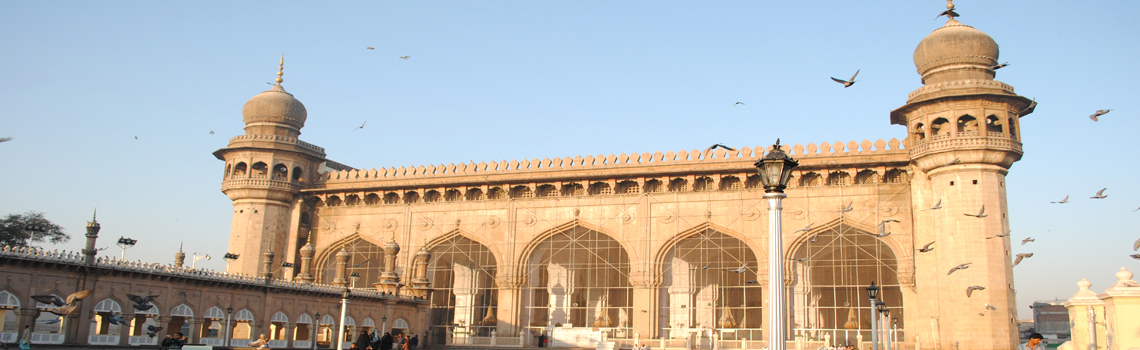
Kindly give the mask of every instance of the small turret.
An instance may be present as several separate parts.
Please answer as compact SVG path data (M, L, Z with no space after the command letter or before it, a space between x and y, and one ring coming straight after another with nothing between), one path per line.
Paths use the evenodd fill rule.
M85 264L92 265L95 263L95 258L97 251L95 247L98 234L101 229L101 225L97 222L96 218L97 210L93 214L93 218L86 226L86 244L83 251Z
M186 255L183 251L183 244L180 243L180 247L178 252L176 254L175 252L174 260L174 264L176 268L183 268L186 256Z

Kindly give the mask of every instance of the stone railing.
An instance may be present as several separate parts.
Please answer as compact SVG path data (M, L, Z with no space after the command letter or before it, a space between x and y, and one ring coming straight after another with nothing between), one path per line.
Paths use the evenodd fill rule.
M266 286L304 292L317 292L331 294L339 294L345 289L338 286L324 284L296 282L280 279L273 279L268 281L265 277L237 274L229 274L206 269L196 269L156 263L147 263L139 261L130 261L108 256L96 258L94 266L119 271L178 277L200 280L256 286ZM51 262L75 265L84 265L84 255L78 252L61 251L57 250L51 251L33 247L23 247L5 246L0 248L0 257L5 258ZM395 298L408 301L422 300L402 291L400 295L393 295L369 289L351 288L351 296L381 299Z
M519 172L535 172L606 168L630 167L701 163L734 163L744 161L750 163L762 157L766 149L763 145L755 148L745 147L732 152L722 149L706 152L699 150L673 152L637 153L616 155L581 156L549 159L517 160L486 163L482 162L478 163L438 165L360 170L346 170L324 173L320 179L325 183L332 183L419 178L446 176L479 175ZM892 139L888 142L881 139L876 141L822 143L818 146L812 142L805 146L800 144L789 147L785 145L783 149L792 157L801 158L833 157L840 156L890 154L906 154L898 139Z
M267 141L284 143L297 145L297 146L324 154L324 148L302 141L297 138L277 135L261 135L256 134L252 135L241 135L231 138L229 142L231 145L235 142L252 141Z
M296 182L262 179L256 179L248 178L246 179L238 179L224 180L222 183L222 190L224 191L232 188L245 187L263 187L276 188L288 190L298 190L302 188L302 184Z
M935 91L940 91L950 89L968 87L986 87L999 89L1012 95L1015 94L1014 87L999 81L984 79L969 79L965 80L958 80L929 85L925 85L913 91L908 94L908 100L913 99L915 96Z
M1021 143L1013 140L1005 135L998 137L977 136L969 137L962 137L918 142L910 148L911 156L915 158L931 153L954 148L989 148L1022 152L1022 147Z

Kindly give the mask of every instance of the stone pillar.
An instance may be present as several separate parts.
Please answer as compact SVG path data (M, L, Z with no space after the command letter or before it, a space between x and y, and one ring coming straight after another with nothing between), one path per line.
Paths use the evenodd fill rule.
M306 244L300 249L301 263L300 271L296 278L297 282L311 283L313 279L311 272L312 259L315 252L315 248L311 242L311 235L309 235Z
M133 334L135 328L130 326L131 322L137 316L134 314L130 314L124 313L120 315L122 316L123 320L127 321L127 325L120 325L119 330L120 339L119 341L119 345L124 347L129 346L129 339Z
M384 245L384 264L382 273L380 275L380 281L374 285L379 291L395 295L399 294L400 284L399 274L395 271L396 267L396 259L400 249L399 245L395 241L394 235L393 239Z
M1076 284L1079 288L1078 292L1062 304L1068 309L1071 331L1071 341L1075 348L1086 350L1103 350L1105 343L1105 329L1103 324L1094 324L1096 334L1095 343L1097 345L1095 349L1089 347L1090 341L1089 313L1087 309L1092 308L1096 319L1091 321L1104 321L1104 302L1097 297L1096 293L1090 290L1091 283L1087 279L1083 279Z
M162 339L165 335L170 334L177 330L170 330L170 323L173 317L167 316L159 316L156 318L158 325L163 329L156 334L156 338Z
M634 332L642 335L647 339L651 339L657 337L659 332L657 332L660 307L658 307L658 289L660 286L661 278L651 272L641 271L637 271L630 276L630 282L633 287L632 327Z
M524 325L519 324L521 307L520 307L522 279L514 275L502 274L496 277L496 282L498 289L497 320L496 326L497 334L509 337L517 336L519 332Z
M349 257L349 254L346 249L342 248L335 256L336 265L335 272L335 277L331 284L340 287L347 287L348 285L346 278L346 273L347 261Z
M1105 350L1122 350L1140 348L1140 334L1136 330L1140 329L1140 314L1140 284L1132 280L1133 273L1122 267L1116 274L1118 281L1096 297L1104 301L1104 319L1107 324Z
M394 313L394 307L398 301L393 298L383 300L383 315L382 317L386 319L381 326L382 330L377 334L381 335L384 333L389 331L391 324L395 322Z
M189 318L185 321L190 324L190 328L188 334L185 335L189 343L197 343L200 341L200 337L204 320L203 318Z

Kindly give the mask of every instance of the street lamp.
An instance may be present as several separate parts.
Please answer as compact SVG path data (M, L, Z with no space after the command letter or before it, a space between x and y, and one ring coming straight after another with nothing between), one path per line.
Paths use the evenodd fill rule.
M349 275L352 282L351 283L351 288L355 288L355 284L358 279L359 279L360 275L358 272L354 272Z
M878 312L882 314L881 320L885 325L879 329L880 335L880 339L886 349L889 350L891 349L890 343L889 326L889 310L886 306L885 302L880 299L877 303Z
M228 270L230 263L231 263L239 258L239 254L228 253L228 252L224 255L224 259L226 262L226 272L228 275Z
M196 262L202 259L208 260L212 259L209 254L199 255L198 253L194 253L193 255L192 262L192 269L196 268Z
M388 317L384 316L382 318L382 323L381 334L382 334L387 331L386 322Z
M345 337L345 324L347 305L347 301L350 291L347 287L342 292L341 312L340 319L338 335L337 340L337 350L343 350L343 348Z
M783 198L787 197L784 191L791 176L791 170L799 164L783 151L778 140L768 154L754 164L758 170L761 181L765 189L764 198L768 199L769 209L769 225L768 229L769 239L768 277L769 289L769 314L768 337L770 350L785 350L787 330L785 291L783 286L782 233L781 203Z
M231 333L232 329L231 320L231 316L233 309L232 307L227 307L226 312L227 310L227 323L226 321L227 326L225 334L224 344L228 347L231 341Z
M876 312L878 292L880 288L872 281L869 287L866 288L869 297L871 308L871 334L872 350L879 350L877 338L877 310Z
M117 241L117 245L121 247L122 251L121 259L125 259L125 251L130 248L137 244L137 240L123 237L121 236L119 240Z
M317 337L320 325L320 317L321 317L319 312L318 312L316 313L315 314L315 318L313 330L313 336L311 339L311 345L313 350L315 350L317 345Z

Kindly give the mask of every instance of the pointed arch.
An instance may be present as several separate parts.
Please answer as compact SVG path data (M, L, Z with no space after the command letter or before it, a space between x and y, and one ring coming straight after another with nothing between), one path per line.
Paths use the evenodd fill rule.
M93 310L95 313L101 312L105 312L122 313L123 311L120 303L115 300L111 298L108 298L103 300L96 304Z
M753 241L742 234L736 231L720 225L706 221L676 234L668 239L656 248L653 254L652 267L655 272L655 276L659 276L664 267L665 262L665 258L672 249L680 242L685 239L695 236L708 230L716 231L737 239L743 242L751 251L755 255L758 262L766 262L768 257L768 251L757 245Z
M393 323L393 324L392 328L401 329L409 329L409 325L407 321L402 318L397 318Z
M7 290L2 290L4 291L0 291L0 308L13 308L18 309L21 304L19 298L16 294L11 292Z
M457 228L445 232L440 235L426 241L426 246L429 251L446 242L455 237L462 237L484 246L489 250L496 261L501 264L505 261L503 254L494 243L484 241L483 237L472 234L472 233L462 229Z
M618 242L627 254L631 252L635 251L630 242L608 230L597 225L577 219L573 219L553 227L531 238L527 245L519 254L516 258L517 262L515 268L519 270L514 271L517 276L522 276L525 272L523 267L530 258L535 249L543 242L552 236L573 230L575 227L579 227L598 232Z
M280 311L277 311L271 318L271 322L275 322L288 323L288 317L284 312Z
M218 320L226 318L225 313L222 309L217 306L213 306L206 311L203 318L209 319Z
M301 313L298 317L296 323L301 324L312 324L313 322L312 316L311 316L307 313Z
M244 308L234 313L233 319L239 321L247 321L252 322L255 320L252 312L248 308Z
M191 307L184 303L173 308L171 312L170 311L170 316L193 317L194 313Z
M375 328L375 324L374 320L370 317L367 317L363 319L361 323L361 327L364 327Z
M790 262L795 259L794 254L806 244L810 242L811 238L818 234L827 232L846 233L852 231L861 234L872 235L869 233L877 231L877 227L867 225L842 215L824 224L816 226L812 229L794 238L790 245L784 251L785 266L789 266ZM911 256L910 249L903 247L904 243L894 235L881 238L875 237L890 248L892 254L901 261L906 258ZM841 226L849 226L849 228L844 228Z

